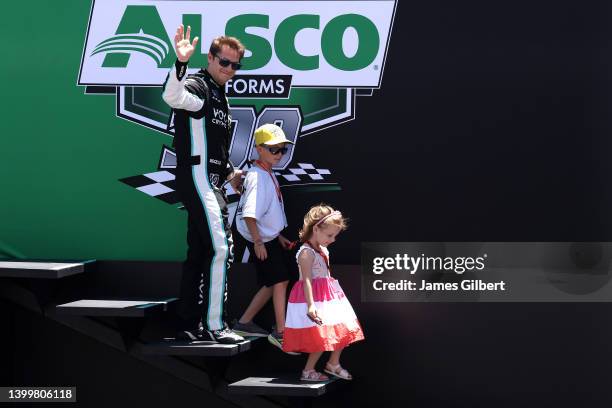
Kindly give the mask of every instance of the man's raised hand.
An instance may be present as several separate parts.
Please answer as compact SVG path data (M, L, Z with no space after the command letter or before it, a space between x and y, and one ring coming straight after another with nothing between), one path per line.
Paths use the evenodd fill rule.
M199 39L198 37L194 37L193 43L191 43L190 38L190 33L191 29L189 25L185 34L184 31L184 27L181 23L177 30L174 38L176 54L179 61L186 63L190 58L194 51Z

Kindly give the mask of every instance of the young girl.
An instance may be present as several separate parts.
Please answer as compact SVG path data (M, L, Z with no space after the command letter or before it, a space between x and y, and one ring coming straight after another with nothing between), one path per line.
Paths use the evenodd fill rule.
M332 351L324 370L328 374L346 380L352 380L351 374L340 365L340 354L345 347L354 342L364 339L362 329L352 308L339 285L337 280L330 275L328 246L335 241L336 236L347 227L346 222L341 213L326 205L322 204L311 208L304 218L303 227L300 232L300 240L303 244L297 254L300 276L300 280L296 282L291 291L288 304L283 346L283 351L309 353L305 368L302 372L301 381L323 381L329 379L326 375L316 371L315 366L324 351Z

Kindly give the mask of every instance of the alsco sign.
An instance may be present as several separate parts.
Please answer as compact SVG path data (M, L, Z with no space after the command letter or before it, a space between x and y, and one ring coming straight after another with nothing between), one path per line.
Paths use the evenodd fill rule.
M192 37L199 36L198 48L190 62L190 68L198 68L206 65L206 56L211 40L218 35L224 34L237 37L244 43L247 49L240 74L257 75L273 74L292 76L292 86L305 87L350 87L379 88L395 9L395 0L366 1L165 1L97 0L93 3L79 78L79 85L157 85L162 84L176 57L171 40L176 29L181 24L192 26Z

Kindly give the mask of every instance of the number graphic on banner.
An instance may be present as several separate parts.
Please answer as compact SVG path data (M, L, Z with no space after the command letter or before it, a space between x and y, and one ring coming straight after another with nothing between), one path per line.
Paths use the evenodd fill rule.
M255 118L256 120L255 110L251 107L238 107L236 108L231 108L231 113L233 125L233 133L230 148L230 161L236 168L240 168L244 164L248 157L250 147L253 143L252 138L255 127Z
M255 129L260 126L267 123L274 123L282 128L287 139L295 143L301 128L302 117L300 111L297 107L265 107L257 118L253 107L242 107L240 108L231 108L232 120L234 124L234 132L230 149L230 159L234 166L239 167L243 165L247 160L256 160L258 157L256 150L254 149L252 136ZM289 150L274 169L283 169L290 163L293 155L294 145L288 145Z

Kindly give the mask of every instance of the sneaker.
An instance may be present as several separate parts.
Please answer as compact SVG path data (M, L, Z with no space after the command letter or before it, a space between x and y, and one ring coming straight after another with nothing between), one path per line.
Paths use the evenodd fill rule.
M230 329L227 326L221 329L212 331L208 331L214 340L219 343L226 344L234 344L239 343L245 341L243 337L235 333Z
M237 334L243 336L266 337L270 334L268 332L253 322L244 323L240 323L236 318L232 323L232 330Z
M274 328L272 332L268 336L268 341L273 345L277 347L287 354L292 355L298 355L301 353L293 352L288 352L283 350L283 335L277 332L275 328Z

